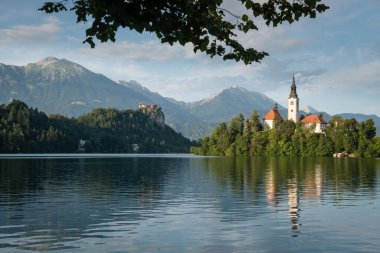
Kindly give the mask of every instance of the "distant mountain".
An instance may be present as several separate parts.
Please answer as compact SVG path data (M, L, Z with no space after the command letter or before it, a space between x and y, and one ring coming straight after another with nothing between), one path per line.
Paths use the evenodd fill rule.
M7 103L14 99L22 100L32 107L37 107L42 111L49 113L60 113L69 116L77 116L89 111L94 108L99 107L112 107L121 109L126 108L136 108L138 102L143 99L140 94L129 88L117 84L103 75L94 73L77 64L64 59L59 59L52 57L48 57L39 62L27 64L26 66L11 66L0 64L0 88L1 86L0 99L0 103Z
M0 64L0 103L8 103L14 99L22 100L29 105L49 114L62 114L66 116L78 116L88 112L95 108L137 109L139 103L158 104L164 112L167 124L188 138L197 139L209 134L218 123L227 121L242 112L248 118L255 109L262 117L277 102L261 93L254 92L238 86L234 86L224 89L217 93L199 101L188 103L165 97L144 87L136 81L121 81L117 83L101 74L97 74L73 62L63 59L59 59L52 57L48 57L36 63L31 63L24 66L16 66ZM373 115L350 114L340 114L344 117L353 117L359 120L369 118L373 118L377 127L380 126L379 116ZM332 116L307 105L300 114L306 115L310 113L317 114L322 113L325 120L329 121ZM283 117L287 118L287 109L279 104L279 110Z
M174 99L164 97L157 93L153 92L148 89L144 87L136 81L119 81L120 84L131 89L140 94L144 97L139 101L152 104L152 103L157 104L161 107L165 114L166 120L169 125L176 130L180 132L185 136L192 139L197 139L202 137L206 134L212 131L215 126L215 124L203 121L196 116L191 113L186 106L185 102L178 101Z
M368 115L356 113L340 113L335 115L340 116L345 119L354 118L358 121L364 121L372 118L376 124L377 123L380 124L380 117L376 116L378 115L371 114L373 115Z
M187 104L189 111L200 119L207 122L216 122L229 121L233 117L241 113L247 116L252 114L253 110L257 110L259 114L263 114L271 108L273 107L276 102L263 94L257 92L253 92L241 87L233 86L233 87L225 89L205 99L195 102ZM286 110L283 106L279 105L279 110Z
M313 107L307 105L301 110L300 111L300 115L304 115L305 116L311 114L319 115L322 114L323 119L327 121L330 121L331 117L328 113L321 111L318 110Z
M316 114L320 112L316 109L308 105L304 107L303 110L306 114Z
M126 82L122 80L119 84L109 79L103 75L94 73L87 69L77 64L64 59L59 59L52 57L48 57L38 62L28 64L25 66L16 66L0 64L0 103L9 103L14 99L18 99L23 101L32 107L36 107L49 114L62 114L68 116L79 116L95 108L136 109L140 102L151 103L155 103L162 107L168 124L176 130L182 133L184 136L192 138L200 138L213 129L214 125L206 122L202 122L190 113L182 104L163 97L157 93L153 93L139 84L135 81Z

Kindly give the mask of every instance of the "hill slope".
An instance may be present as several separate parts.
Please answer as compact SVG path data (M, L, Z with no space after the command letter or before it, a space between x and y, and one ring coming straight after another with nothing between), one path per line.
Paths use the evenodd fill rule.
M31 63L24 66L16 66L0 64L0 103L8 103L14 99L22 100L32 107L36 107L49 114L54 113L69 116L78 116L88 112L95 108L136 109L139 103L158 104L164 112L167 124L190 139L198 139L210 133L217 123L229 120L233 117L241 113L249 117L254 109L262 116L277 102L261 93L249 91L243 87L234 86L223 90L214 95L196 102L188 103L165 97L146 88L135 81L121 81L117 83L102 75L94 73L87 69L77 64L64 59L59 59L52 57L48 57L36 63ZM376 126L380 127L380 119L375 115L349 114L340 114L344 117L354 117L359 121L370 117L374 119ZM300 115L310 113L320 114L317 110L308 105L304 111L300 111ZM279 104L279 111L285 119L287 115L287 109ZM329 120L331 116L327 113L323 113L325 120Z
M53 115L49 116L35 109L29 108L25 103L15 100L9 104L0 106L0 152L7 153L20 152L24 153L45 152L75 152L79 151L109 153L144 152L142 153L171 152L188 152L191 144L190 141L174 131L169 126L160 124L141 111L109 109L96 109L78 118L68 118L58 115Z
M185 136L192 139L197 139L202 137L206 134L212 131L215 126L215 124L204 121L200 119L195 115L190 112L186 106L186 103L178 101L174 99L164 97L157 93L151 91L135 81L120 81L120 84L140 94L143 98L142 102L153 104L158 104L162 109L164 111L167 122L172 128L180 132Z
M60 60L53 57L48 57L39 62L27 64L26 66L9 66L2 64L0 66L0 85L1 89L0 98L0 103L7 103L14 99L22 100L32 107L37 107L48 114L53 113L58 113L70 116L78 116L96 107L131 108L136 108L138 102L142 99L140 94L131 89L119 85L101 74L96 74L75 63L62 59Z
M233 86L207 98L199 101L187 104L188 107L191 113L195 115L202 120L208 122L216 122L229 121L232 117L242 113L245 115L251 115L253 110L257 110L259 114L263 114L271 108L273 107L276 102L263 94L256 92L249 91L244 88L236 86ZM285 108L279 105L280 110Z

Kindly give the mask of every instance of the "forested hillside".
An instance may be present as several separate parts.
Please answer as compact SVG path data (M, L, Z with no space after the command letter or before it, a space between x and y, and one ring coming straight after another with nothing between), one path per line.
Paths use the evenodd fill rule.
M106 109L95 109L88 113L77 118L68 118L61 115L52 115L48 116L44 113L29 107L24 103L20 101L15 100L9 104L0 106L0 153L26 153L49 152L113 152L117 153L124 152L139 152L143 153L170 152L188 152L191 142L166 125L160 125L156 122L140 111L128 110Z
M290 121L276 122L273 129L263 126L259 119L259 115L255 111L251 118L246 120L242 114L232 119L229 124L222 123L208 136L203 139L201 147L193 147L192 152L196 154L205 155L244 155L259 156L263 155L272 156L331 156L335 153L340 152L344 152L359 157L380 157L380 137L376 137L376 131L373 120L369 119L360 123L353 119L344 119L338 116L333 117L327 126L325 134L318 133L314 133L313 128L307 128L302 126L300 122L296 123Z

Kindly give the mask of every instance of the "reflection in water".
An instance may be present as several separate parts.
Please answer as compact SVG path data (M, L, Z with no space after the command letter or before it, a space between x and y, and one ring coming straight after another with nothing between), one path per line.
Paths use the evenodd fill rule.
M105 159L87 160L81 158L77 160L41 160L37 159L25 160L1 160L0 181L0 223L1 227L0 232L4 230L9 236L2 237L0 242L9 246L14 245L21 249L31 250L62 249L78 247L72 244L68 246L66 242L75 241L83 237L102 238L107 236L101 232L108 230L104 226L98 230L94 224L112 221L115 229L124 223L133 229L133 224L144 218L146 212L140 211L148 208L154 211L156 204L155 199L160 198L161 188L168 169L172 166L177 166L174 160L169 166L163 159L151 159L143 160L133 159L119 160ZM123 212L123 206L130 206L134 211ZM160 167L159 171L155 170L155 166Z
M312 158L274 158L248 157L228 158L223 157L207 158L161 158L113 158L94 159L81 158L71 159L0 159L0 251L50 251L55 250L93 252L250 252L252 248L269 252L289 252L322 251L351 252L374 251L380 247L380 243L376 235L380 234L379 213L380 206L379 193L379 182L380 160Z
M265 190L265 196L268 206L275 207L282 207L285 200L288 206L288 216L290 217L292 236L297 236L300 228L300 206L303 201L317 201L321 202L322 198L331 198L336 202L348 200L351 193L364 191L366 195L376 195L376 168L379 168L379 161L371 159L367 160L349 159L309 158L260 158L262 157L244 158L231 158L209 159L207 167L217 182L222 183L225 188L229 182L234 191L239 193L246 192L252 192L256 197L262 188ZM326 196L323 195L326 190Z
M287 180L287 186L288 192L287 199L289 214L291 225L291 230L297 232L300 226L299 221L299 201L298 192L297 175L292 173L288 173L291 175ZM275 179L275 167L270 163L266 171L265 180L265 189L266 197L267 201L270 206L276 206L280 204L277 197L278 191L278 186ZM293 232L293 236L297 236L297 234Z
M298 204L299 206L298 195L298 190L297 183L296 179L289 179L288 188L288 198L289 212L291 224L291 229L294 230L298 230L299 224L298 225L299 213L299 209Z
M274 176L274 173L272 168L270 168L267 170L265 183L266 195L268 203L269 204L272 206L275 206L276 204L276 184Z

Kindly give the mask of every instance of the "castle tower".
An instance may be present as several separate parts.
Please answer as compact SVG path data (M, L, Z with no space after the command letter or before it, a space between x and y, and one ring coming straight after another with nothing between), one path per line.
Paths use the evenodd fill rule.
M291 84L291 91L288 100L288 120L291 120L295 122L298 122L299 116L299 99L296 90L295 79L293 74L292 86Z

